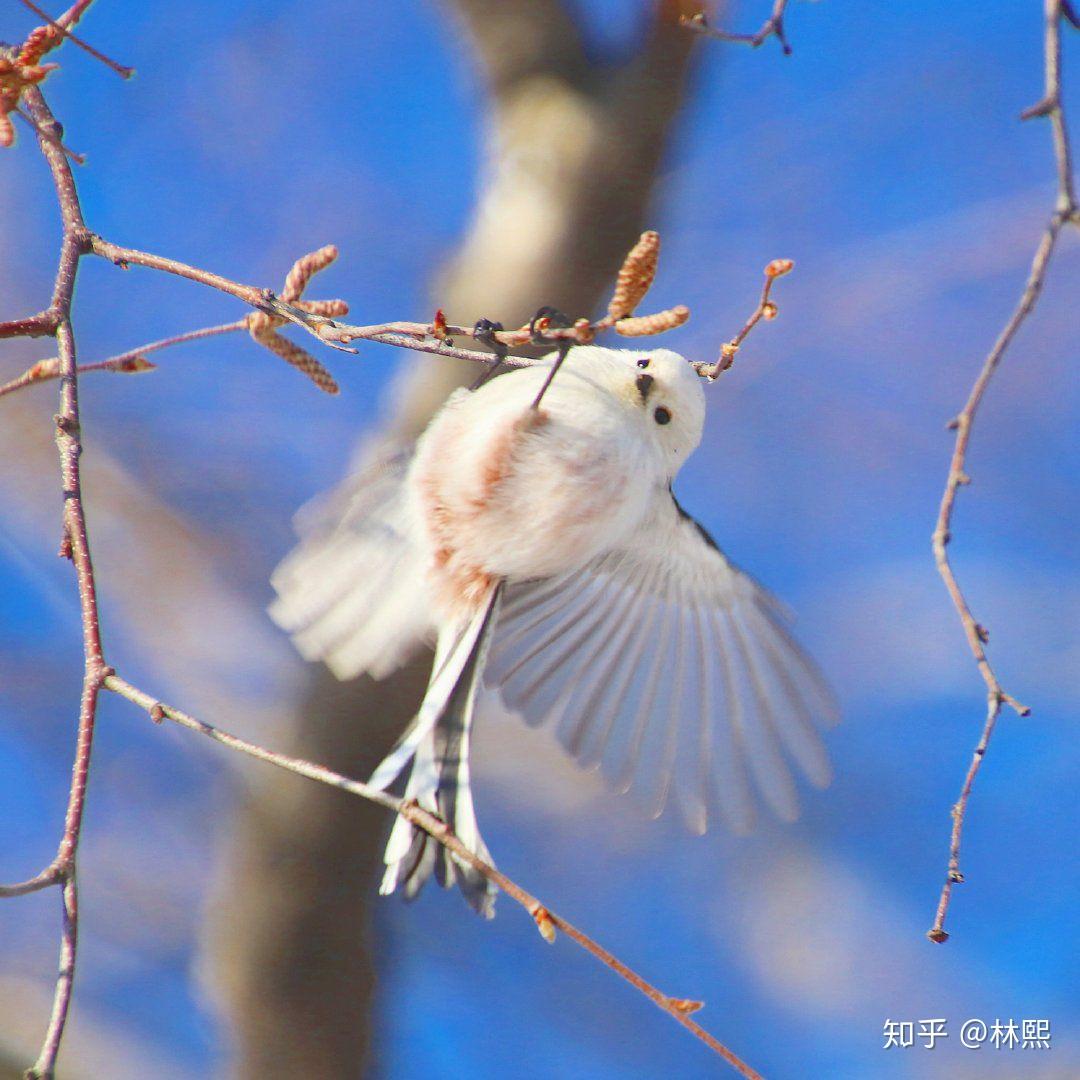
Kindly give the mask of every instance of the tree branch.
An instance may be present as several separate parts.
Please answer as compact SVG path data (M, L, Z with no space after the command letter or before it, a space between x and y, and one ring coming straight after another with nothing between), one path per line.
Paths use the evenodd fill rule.
M714 382L722 372L729 369L733 365L736 355L744 340L760 321L776 319L778 308L770 298L771 289L776 279L789 273L794 268L794 262L789 259L777 259L771 261L764 269L764 282L758 304L745 323L743 327L734 338L722 345L719 358L714 364L696 363L692 365L702 377Z
M788 0L774 0L771 13L757 32L752 34L744 34L726 31L709 25L704 12L681 18L682 25L693 32L721 41L746 44L756 49L770 37L776 37L785 55L791 55L792 49L785 36L783 20Z
M152 370L157 366L144 360L137 350L96 362L77 365L79 375L96 371L109 371L117 373L139 373ZM27 386L51 380L60 377L60 363L58 357L38 361L21 375L5 384L0 385L0 398ZM197 332L180 336L187 340L208 335ZM161 348L166 344L176 344L177 340L171 339L164 343L152 343Z
M361 326L346 324L332 317L349 311L344 301L305 301L263 288L247 285L166 257L115 245L89 232L81 224L73 227L72 260L84 254L96 254L120 266L139 265L195 281L236 297L256 309L256 313L233 323L200 329L157 341L86 367L82 370L146 370L132 367L131 362L147 352L206 337L248 328L253 338L310 375L320 387L336 394L338 386L318 361L274 332L274 328L290 321L332 348L355 353L346 344L355 340L366 340L450 358L488 363L489 353L454 346L454 338L476 338L478 328L449 324L440 310L430 324L402 321ZM568 327L555 327L544 317L515 329L484 334L512 350L569 341L575 344L590 344L601 331L612 329L626 337L652 336L682 325L689 317L689 309L681 305L645 316L635 316L632 308L617 316L609 314L595 321L580 317ZM49 361L44 361L0 388L0 396L55 375ZM26 335L28 319L0 325L0 337ZM509 366L526 366L536 362L533 353L508 353L504 362ZM62 297L40 317L43 322L65 306ZM74 267L64 264L62 272L73 281ZM322 249L331 253L324 265L336 258L336 248ZM291 273L311 255L300 258Z
M36 1078L51 1078L67 1018L76 960L78 918L76 857L81 831L99 692L105 673L94 576L82 500L79 461L81 447L75 342L71 319L71 302L82 246L77 235L84 226L75 185L66 156L58 142L58 126L36 86L25 91L31 114L42 133L38 142L49 166L58 198L64 230L61 254L50 311L55 313L60 385L60 410L54 418L64 500L61 551L71 559L76 570L83 634L84 672L73 769L62 836L54 860L36 880L62 885L63 909L59 970L51 1016L39 1056L26 1076ZM16 895L30 883L24 883L5 895Z
M421 829L517 902L534 920L545 939L553 943L556 930L560 930L686 1028L743 1076L752 1080L761 1080L760 1075L693 1020L689 1015L702 1007L701 1002L670 997L645 980L601 945L465 846L442 819L423 809L415 801L405 801L382 790L349 778L315 763L275 752L222 730L159 701L114 673L104 678L104 687L144 709L156 723L168 720L205 736L226 747L288 771L370 801L391 810Z
M947 872L932 926L926 936L939 944L950 937L944 926L954 885L965 881L959 862L962 835L969 798L1003 705L1008 705L1021 717L1031 711L1004 690L986 654L987 630L974 617L948 557L953 512L958 490L970 482L965 462L975 417L991 380L1013 338L1036 305L1059 234L1066 225L1080 223L1072 171L1068 133L1061 101L1061 59L1060 26L1065 13L1062 0L1045 1L1045 98L1022 114L1022 119L1043 115L1051 120L1057 173L1057 194L1053 214L1040 239L1022 295L1014 311L986 358L964 406L949 426L956 431L954 449L931 543L937 567L959 616L978 669L987 689L987 714L958 798L951 811L952 821Z

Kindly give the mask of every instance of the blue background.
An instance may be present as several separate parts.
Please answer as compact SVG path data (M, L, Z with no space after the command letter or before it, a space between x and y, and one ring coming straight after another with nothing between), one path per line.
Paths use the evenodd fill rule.
M776 288L781 318L755 332L731 373L712 390L705 442L680 479L679 495L734 557L787 601L843 700L845 722L829 740L838 778L790 828L767 822L749 839L684 836L674 818L652 823L562 762L547 736L492 728L481 736L478 811L501 867L672 994L707 1000L700 1021L769 1077L1067 1076L1077 1072L1074 720L1077 696L1075 391L1077 240L1064 237L1040 306L1009 352L977 423L952 554L1005 686L1034 709L1030 720L1004 714L973 798L947 946L925 941L944 870L949 815L984 714L983 688L930 555L929 541L952 444L945 429L1015 302L1056 191L1048 124L1016 120L1042 93L1042 5L999 2L793 5L787 24L795 55L711 44L656 191L651 221L665 239L655 301L688 304L695 317L668 341L692 358L710 359L753 307L762 265L783 255L798 265ZM77 177L89 225L107 237L255 283L277 283L297 253L334 241L342 255L310 293L348 297L355 323L429 316L428 283L467 227L475 193L485 93L438 5L193 3L100 2L81 25L86 38L140 72L127 84L70 47L45 88L73 147L89 156ZM354 440L390 407L386 389L397 369L436 361L381 347L325 356L344 392L329 399L240 335L160 354L156 374L82 380L88 463L99 454L122 471L163 531L216 556L205 586L217 606L178 612L166 573L125 591L122 575L141 566L122 519L103 520L88 479L89 525L101 550L105 625L111 661L135 682L218 723L271 741L300 669L262 611L269 570L290 547L292 511L339 477ZM188 733L156 729L122 700L103 702L83 855L83 936L68 1068L74 1077L107 1059L111 1075L205 1076L223 1067L226 1041L195 963L211 879L233 792L252 775ZM562 939L550 950L510 903L485 925L451 895L377 906L379 1075L714 1076L716 1062L678 1027ZM71 571L56 559L57 487L47 461L55 386L0 402L6 458L0 466L0 879L34 873L55 845L67 785L81 662ZM236 301L174 278L87 261L80 275L76 313L81 359L95 360L159 336L240 316ZM0 154L0 284L5 318L41 308L50 289L59 228L44 165L23 128L16 149ZM51 891L0 907L0 1044L23 1054L40 1037L55 960L58 899ZM957 1029L967 1017L1050 1019L1053 1050L962 1050ZM884 1020L947 1017L951 1036L935 1050L881 1050ZM629 6L608 1L578 6L597 40L633 38ZM39 343L6 342L0 359L4 379L45 354ZM1066 36L1067 109L1080 114L1077 42ZM1 36L14 39L34 21L9 7ZM767 5L744 3L728 20L756 27ZM147 612L173 636L179 662L148 629Z

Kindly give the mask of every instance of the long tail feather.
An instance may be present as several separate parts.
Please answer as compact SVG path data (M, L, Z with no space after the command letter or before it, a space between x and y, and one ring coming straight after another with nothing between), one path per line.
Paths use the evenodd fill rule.
M486 861L492 861L477 826L470 785L469 746L475 702L498 609L501 586L497 586L486 605L464 626L451 627L440 633L431 679L422 706L400 742L374 772L370 784L386 788L412 760L405 796L443 819L466 846ZM495 889L477 870L457 860L450 852L400 816L393 826L384 857L387 867L380 890L385 896L400 887L408 899L414 897L433 872L444 888L458 884L470 905L485 917L493 917Z

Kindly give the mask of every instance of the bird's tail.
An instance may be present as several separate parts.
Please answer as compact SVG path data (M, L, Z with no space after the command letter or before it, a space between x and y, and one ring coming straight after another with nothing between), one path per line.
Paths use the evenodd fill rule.
M481 610L466 623L450 627L440 632L430 681L420 710L395 748L376 769L369 783L380 788L388 787L412 759L405 797L443 818L464 845L489 864L492 860L478 830L471 792L469 754L472 719L492 628L497 618L501 586L496 586ZM474 868L463 863L423 831L400 816L395 821L384 856L387 868L379 891L386 896L401 887L407 899L414 898L433 872L446 889L458 884L470 905L484 917L493 917L496 888Z

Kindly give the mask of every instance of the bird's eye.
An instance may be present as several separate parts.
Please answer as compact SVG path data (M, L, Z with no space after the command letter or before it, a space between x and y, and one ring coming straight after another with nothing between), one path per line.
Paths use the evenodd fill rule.
M645 357L647 358L642 358L637 361L637 366L642 369L648 368L652 358Z
M657 423L661 425L666 425L672 420L672 414L667 408L660 406L655 409L654 414L654 418Z

